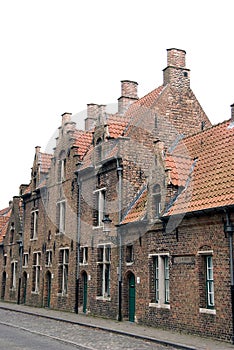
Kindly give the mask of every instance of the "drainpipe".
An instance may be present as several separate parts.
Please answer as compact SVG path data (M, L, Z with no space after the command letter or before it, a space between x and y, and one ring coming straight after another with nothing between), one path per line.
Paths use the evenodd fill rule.
M17 244L19 244L20 263L19 278L18 289L17 304L20 304L21 292L22 273L23 254L24 242L24 227L25 209L25 204L23 200L22 202L22 210L23 208L22 218L20 224L20 231L19 233L21 237L17 242ZM20 208L19 210L19 220L20 218Z
M121 213L122 209L122 170L123 170L119 163L119 161L117 158L117 164L118 184L118 224L117 231L118 235L119 253L119 258L118 279L118 321L122 321L122 236L120 226L121 219L122 217Z
M81 223L81 182L79 177L79 173L78 171L76 172L77 178L78 192L78 196L77 211L78 209L77 218L77 260L76 279L76 286L75 291L76 289L75 302L75 313L78 314L79 300L79 296L80 272L80 264L79 266L80 258L80 243Z
M230 265L230 272L231 292L231 296L232 314L232 336L231 340L233 345L234 343L234 278L233 259L233 239L234 227L231 222L229 213L225 208L226 218L225 233L228 234L229 241L229 245Z

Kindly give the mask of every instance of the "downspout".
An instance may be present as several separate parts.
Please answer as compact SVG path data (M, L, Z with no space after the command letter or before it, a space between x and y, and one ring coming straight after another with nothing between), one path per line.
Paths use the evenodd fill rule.
M80 260L80 245L81 225L81 182L79 177L79 173L78 171L76 172L77 178L78 191L77 208L77 259L76 278L76 285L75 292L76 290L75 301L75 313L78 314L79 302L79 294L80 274L80 264L79 266Z
M231 293L231 297L232 315L232 334L231 341L233 345L234 343L234 278L233 259L233 239L234 227L231 222L229 213L225 208L226 218L225 233L228 234L229 242L229 246L230 266L230 273Z
M118 225L117 229L118 235L119 254L119 258L118 279L118 321L122 321L122 235L120 225L122 217L122 170L123 170L119 163L118 157L116 160L117 162L118 185Z

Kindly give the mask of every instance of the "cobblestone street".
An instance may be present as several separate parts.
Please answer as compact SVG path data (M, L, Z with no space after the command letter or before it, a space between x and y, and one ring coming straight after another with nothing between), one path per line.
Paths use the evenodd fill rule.
M176 349L172 347L165 347L159 344L152 343L130 337L120 335L109 332L89 328L54 320L45 319L38 316L28 315L12 311L0 310L0 323L19 327L28 330L28 331L57 339L68 341L72 345L77 345L87 349L104 350L118 350L123 349L146 350L150 349L163 350L165 349L170 350Z

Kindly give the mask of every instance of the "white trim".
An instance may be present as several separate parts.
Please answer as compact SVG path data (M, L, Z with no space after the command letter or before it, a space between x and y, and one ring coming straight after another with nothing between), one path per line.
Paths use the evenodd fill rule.
M213 255L213 250L205 250L207 251L203 250L205 251L198 251L197 254L200 255Z
M106 187L102 187L104 188L97 189L92 192L95 193L102 191L106 191Z
M209 314L216 315L216 309L211 309L203 308L199 308L199 313Z
M162 308L166 309L170 309L170 304L168 304L162 303L164 304L156 303L149 303L149 307Z
M157 256L170 256L169 252L161 252L163 253L159 252L161 253L156 253L148 254L148 258L151 258Z

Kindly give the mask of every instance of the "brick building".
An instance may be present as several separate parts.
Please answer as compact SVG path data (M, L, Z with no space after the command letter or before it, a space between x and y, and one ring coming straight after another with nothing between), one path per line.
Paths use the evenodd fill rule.
M63 114L53 154L42 153L36 146L30 184L20 186L20 197L15 197L7 219L2 220L0 231L2 256L1 275L1 298L33 305L86 313L113 318L124 319L149 325L203 334L226 340L232 339L233 333L231 296L234 291L233 281L232 252L234 189L233 132L233 105L231 119L213 127L190 87L190 72L185 63L186 54L184 50L168 49L167 54L167 66L163 71L163 84L142 98L138 97L137 82L125 80L121 81L121 95L118 101L118 111L114 114L106 113L106 105L88 104L84 130L77 130L70 113ZM15 234L12 241L13 226Z

